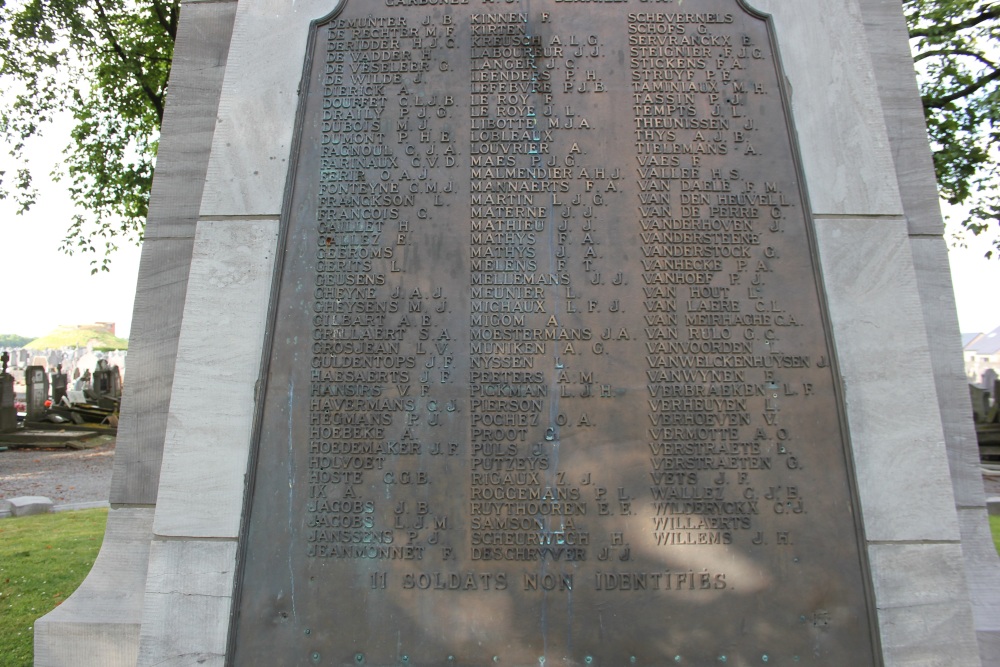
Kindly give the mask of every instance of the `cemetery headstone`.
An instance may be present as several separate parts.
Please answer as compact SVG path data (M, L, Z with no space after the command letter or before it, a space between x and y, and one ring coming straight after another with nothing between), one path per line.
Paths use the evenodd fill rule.
M17 427L17 418L15 402L14 377L6 371L11 357L7 351L3 351L0 355L0 363L3 367L0 371L0 433L13 432Z
M85 369L82 375L77 378L74 383L74 390L79 391L87 391L91 389L92 385L92 377L89 369Z
M988 368L983 372L982 379L982 386L985 390L993 392L998 378L997 372L993 368Z
M98 364L93 374L93 391L99 398L103 399L107 398L112 399L120 398L121 394L121 375L118 366L111 367L106 360L101 359Z
M45 413L47 409L45 404L49 399L49 380L44 366L28 366L25 370L26 402L26 410L27 420L31 421L40 419Z
M51 394L53 404L60 404L66 395L68 383L67 373L63 373L61 363L55 372L52 373L50 378L51 386Z

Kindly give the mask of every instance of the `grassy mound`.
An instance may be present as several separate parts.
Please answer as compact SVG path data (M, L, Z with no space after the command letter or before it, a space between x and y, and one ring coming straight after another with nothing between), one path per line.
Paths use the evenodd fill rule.
M24 347L35 350L54 349L69 347L91 347L98 350L116 350L128 348L128 340L117 337L98 325L84 325L82 326L63 326L48 334L27 343Z

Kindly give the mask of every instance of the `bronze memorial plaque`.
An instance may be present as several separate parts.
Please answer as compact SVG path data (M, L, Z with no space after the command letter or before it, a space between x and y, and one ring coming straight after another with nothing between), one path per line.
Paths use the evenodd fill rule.
M312 26L290 177L241 548L229 661L234 665L457 666L869 665L881 662L839 386L784 81L770 23L737 0L619 1L349 0Z

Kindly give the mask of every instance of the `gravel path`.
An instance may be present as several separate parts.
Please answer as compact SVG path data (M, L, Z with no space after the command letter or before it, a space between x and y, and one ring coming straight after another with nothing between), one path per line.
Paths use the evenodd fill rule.
M6 506L2 499L23 496L42 496L50 498L55 505L108 501L109 497L115 442L113 436L97 436L102 442L95 448L76 450L61 448L13 448L0 452L0 506Z
M1000 497L1000 466L994 465L989 466L989 470L984 470L983 476L985 493L987 497Z

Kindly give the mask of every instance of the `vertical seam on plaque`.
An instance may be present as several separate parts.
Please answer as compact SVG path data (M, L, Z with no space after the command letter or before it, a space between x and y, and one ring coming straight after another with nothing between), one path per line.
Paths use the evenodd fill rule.
M287 419L288 424L287 439L288 463L288 506L287 506L289 526L294 526L293 515L295 463L293 439L294 378L289 378L288 412ZM295 574L292 562L294 549L289 546L286 560L290 575L291 601L293 621L297 620L295 585Z

